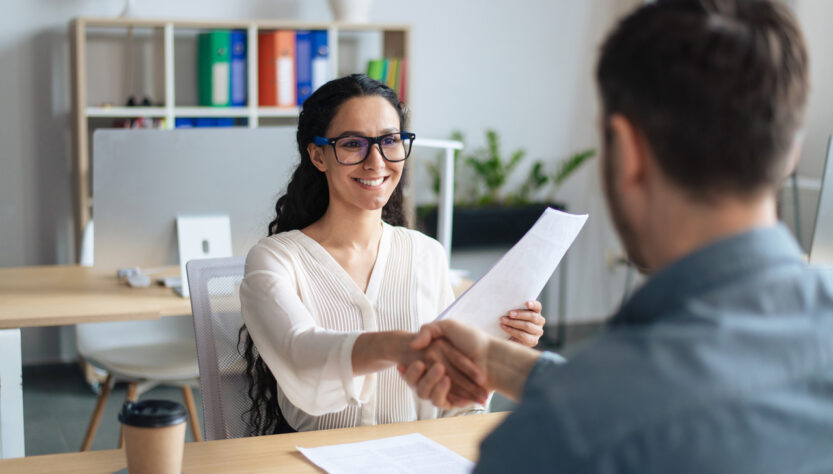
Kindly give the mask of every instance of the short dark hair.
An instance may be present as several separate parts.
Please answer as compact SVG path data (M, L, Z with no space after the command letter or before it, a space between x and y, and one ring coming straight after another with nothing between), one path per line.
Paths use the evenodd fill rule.
M786 176L787 158L801 125L808 91L808 57L802 33L790 10L779 2L764 0L667 0L645 5L622 20L603 43L596 73L605 123L612 114L623 114L641 131L656 157L663 172L676 184L698 196L721 194L748 194L775 186Z

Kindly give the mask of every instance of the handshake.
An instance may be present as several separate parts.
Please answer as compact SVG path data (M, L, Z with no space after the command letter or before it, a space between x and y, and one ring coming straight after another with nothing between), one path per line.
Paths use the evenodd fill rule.
M423 326L409 344L415 355L413 360L398 365L398 371L420 398L427 399L439 408L446 409L465 406L475 403L482 404L486 402L489 392L496 390L513 399L519 399L526 377L539 356L538 352L528 347L535 346L541 334L544 321L540 314L540 302L527 303L528 310L512 311L501 319L501 328L512 336L509 341L496 339L474 328L454 320L441 320Z

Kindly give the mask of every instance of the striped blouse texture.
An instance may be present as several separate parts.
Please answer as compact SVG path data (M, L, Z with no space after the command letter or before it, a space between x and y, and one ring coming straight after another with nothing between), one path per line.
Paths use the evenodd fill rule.
M421 325L431 321L454 300L445 254L438 242L416 231L383 224L383 233L367 289L364 293L329 253L314 240L297 230L280 233L263 239L252 248L247 257L245 277L240 290L243 318L259 353L276 378L279 388L278 401L282 412L291 426L300 431L328 429L435 418L445 414L428 402L418 399L393 367L373 374L353 377L351 361L353 346L359 334L364 331L418 330Z

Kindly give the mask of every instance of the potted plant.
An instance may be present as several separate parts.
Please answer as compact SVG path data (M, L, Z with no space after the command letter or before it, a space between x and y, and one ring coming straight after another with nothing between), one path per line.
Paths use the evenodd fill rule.
M452 233L452 244L454 248L505 247L513 244L522 237L547 207L564 210L565 206L554 201L558 188L588 160L595 155L595 150L589 149L574 154L559 163L553 172L548 172L546 163L539 159L532 164L526 177L515 191L507 191L505 187L508 180L526 156L526 151L522 149L514 150L506 159L501 155L499 135L493 130L486 130L486 146L466 155L456 152L454 157L455 179L455 204ZM418 228L429 235L436 236L437 205L421 206L418 212ZM439 157L436 162L426 164L433 181L432 188L438 197L440 184ZM453 132L452 139L463 141L461 132Z

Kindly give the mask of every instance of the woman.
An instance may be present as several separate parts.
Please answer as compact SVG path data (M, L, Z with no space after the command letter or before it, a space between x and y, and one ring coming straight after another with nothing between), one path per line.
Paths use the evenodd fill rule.
M297 140L301 160L276 208L277 217L269 226L269 237L263 239L249 252L241 292L242 314L247 328L246 355L252 403L249 421L253 434L335 428L433 418L447 414L418 399L396 372L395 365L429 356L413 351L408 345L421 325L431 321L454 300L444 252L437 241L403 227L402 189L398 186L414 135L405 131L406 113L392 89L363 75L353 75L326 83L307 99L299 116ZM513 311L515 319L505 318L504 330L517 340L534 346L542 333L543 320L539 303L530 301L528 310ZM447 346L435 349L433 357L455 357L454 350ZM455 389L475 393L480 387L464 383ZM468 399L486 399L484 393Z

